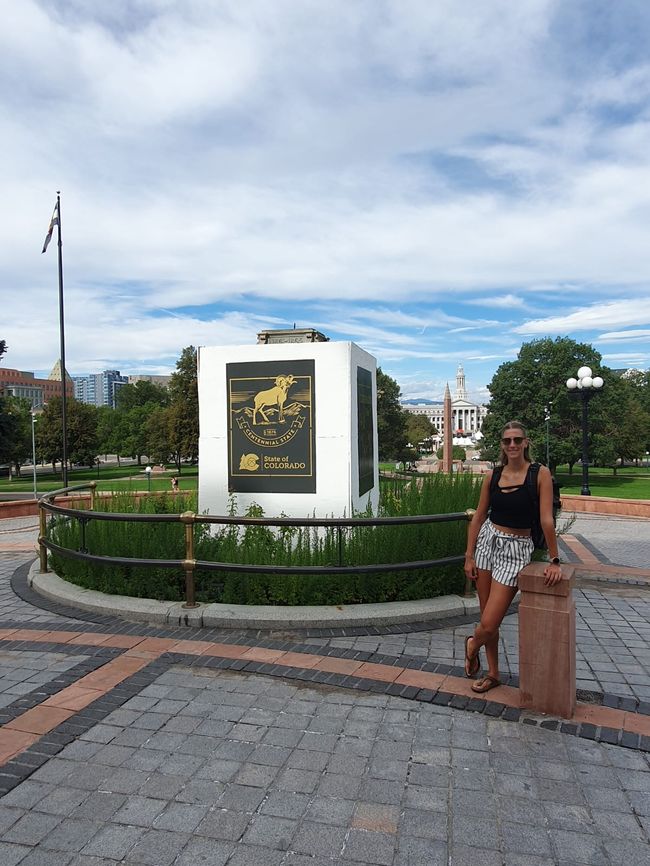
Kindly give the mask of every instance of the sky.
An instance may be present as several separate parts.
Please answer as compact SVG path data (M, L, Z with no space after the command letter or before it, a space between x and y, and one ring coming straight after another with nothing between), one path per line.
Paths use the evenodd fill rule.
M609 367L650 367L650 5L644 0L286 0L0 0L0 178L4 197L0 215L0 336L10 346L3 365L47 375L60 354L56 234L46 254L40 254L57 193L61 189L67 370L73 375L118 368L122 373L169 374L184 346L254 344L260 329L314 327L334 340L353 341L375 356L384 371L399 381L404 398L440 399L462 362L470 396L482 402L498 365L514 359L523 341L561 335L594 345Z

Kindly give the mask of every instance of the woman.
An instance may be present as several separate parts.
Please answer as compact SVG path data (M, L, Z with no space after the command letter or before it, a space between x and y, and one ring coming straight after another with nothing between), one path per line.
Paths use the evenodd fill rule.
M487 474L482 485L478 507L469 527L464 569L468 578L475 580L480 603L481 619L473 634L465 639L465 675L474 677L481 667L480 648L485 646L488 668L487 674L472 684L472 689L480 694L500 685L498 659L499 627L518 590L518 573L530 562L534 547L531 537L535 505L527 488L527 476L530 465L529 443L524 426L519 421L511 421L503 428L501 440L501 458L502 470L495 489L491 492L492 470ZM546 585L554 585L562 579L552 507L553 492L551 475L548 467L540 466L537 479L540 518L551 560L544 572Z

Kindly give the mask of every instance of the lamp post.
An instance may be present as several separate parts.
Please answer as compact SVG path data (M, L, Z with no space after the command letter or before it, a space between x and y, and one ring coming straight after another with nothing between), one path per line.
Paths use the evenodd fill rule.
M144 470L147 477L148 487L147 489L149 494L151 491L151 479L152 467L149 465L147 465Z
M592 396L603 387L603 379L599 376L593 377L591 368L584 366L577 371L577 378L571 377L565 382L570 393L579 396L582 402L582 486L581 495L591 495L588 480L588 403Z
M546 466L550 468L550 457L549 434L549 421L550 423L552 401L549 401L545 408L546 439Z
M31 413L31 426L32 448L33 485L33 490L34 498L37 499L37 489L36 466L35 432L35 424L38 422L33 411Z

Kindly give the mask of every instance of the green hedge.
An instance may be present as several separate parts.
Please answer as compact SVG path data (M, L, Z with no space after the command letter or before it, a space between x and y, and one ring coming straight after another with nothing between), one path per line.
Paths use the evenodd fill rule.
M227 572L196 570L195 579L197 600L205 602L290 605L342 604L417 599L463 592L464 576L461 565L452 567L356 575L275 575L262 572L248 575ZM337 565L340 559L337 529L218 526L195 525L195 558L204 561L295 566ZM465 547L467 521L411 526L354 527L342 530L342 564L361 565L441 558L461 554ZM467 474L454 475L434 474L410 480L397 479L382 481L379 516L394 516L459 512L477 504L481 478ZM107 567L51 555L51 567L62 577L80 586L113 594L173 600L184 600L184 575L168 569ZM184 527L180 524L148 524L90 521L86 529L86 549L92 554L165 559L184 559ZM196 510L196 493L185 496L163 496L137 499L122 493L110 499L98 499L97 507L113 512L168 513ZM49 537L64 548L78 549L80 542L79 522L57 517L50 524ZM262 511L254 505L245 516L262 517Z

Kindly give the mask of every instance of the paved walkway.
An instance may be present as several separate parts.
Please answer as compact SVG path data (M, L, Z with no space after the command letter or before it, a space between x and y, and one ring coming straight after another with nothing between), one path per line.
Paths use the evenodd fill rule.
M517 705L517 616L507 617L501 636L505 671L512 681L477 700L462 675L463 637L470 625L350 635L151 628L62 610L32 596L23 586L35 520L0 524L0 792L0 864L98 866L113 864L332 866L336 864L549 866L553 864L650 864L650 591L645 582L587 583L577 590L579 686L585 699L572 723L521 713ZM644 570L650 561L648 523L580 517L571 527L574 560L584 548L605 564Z

